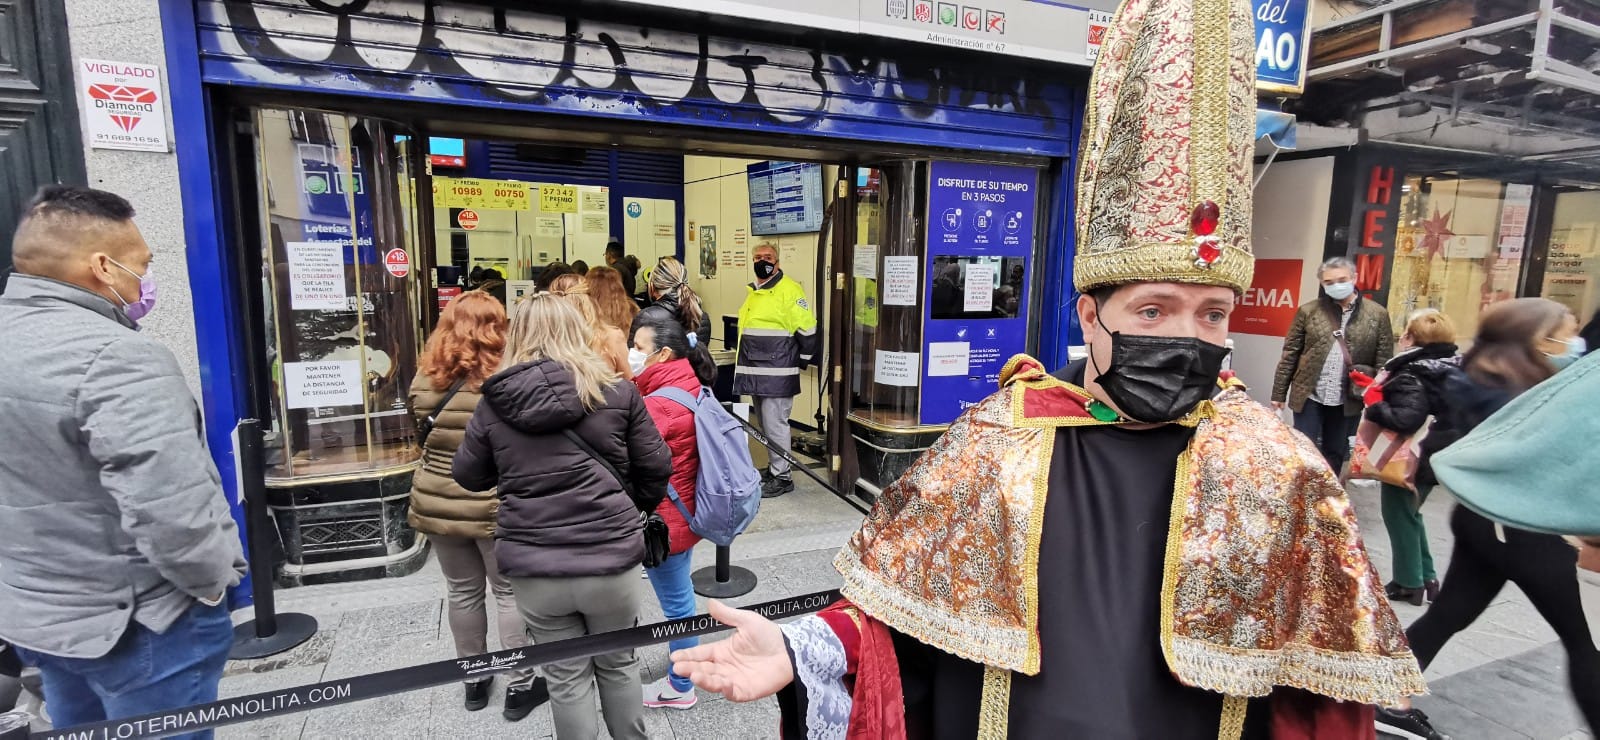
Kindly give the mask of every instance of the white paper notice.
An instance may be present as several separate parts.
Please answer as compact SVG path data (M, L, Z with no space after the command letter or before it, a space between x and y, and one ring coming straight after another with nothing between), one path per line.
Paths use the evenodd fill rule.
M894 352L878 350L876 354L875 373L875 382L884 385L903 387L917 387L920 371L920 353Z
M163 91L160 68L152 65L86 59L80 61L78 78L91 148L162 152L169 151L166 116L167 105Z
M877 280L877 262L879 250L877 245L857 245L854 252L852 273L854 278Z
M949 377L968 376L970 365L970 342L930 342L928 348L928 376L933 377Z
M292 310L346 310L349 304L343 260L343 245L331 242L290 242L285 245L287 255Z
M984 264L967 264L965 273L964 312L987 312L993 310L993 291L994 269L992 265Z
M886 256L884 261L883 299L882 304L886 306L917 306L918 258L914 256Z
M292 409L359 405L363 403L361 376L361 364L359 360L339 360L335 361L289 362L283 364L284 380L287 393L288 407Z
M530 280L508 280L506 283L508 301L513 304L520 299L537 291L536 285L536 281Z
M586 213L582 215L582 225L581 229L583 233L604 233L608 231L609 221L609 217L604 214L592 214Z
M536 235L540 237L554 237L558 238L564 236L564 226L563 219L559 216L550 217L540 216L535 218Z

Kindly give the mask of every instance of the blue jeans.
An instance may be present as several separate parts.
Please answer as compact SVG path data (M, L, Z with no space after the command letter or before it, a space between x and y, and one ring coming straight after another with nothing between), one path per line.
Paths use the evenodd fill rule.
M87 659L56 656L18 648L23 661L40 669L46 706L54 728L103 721L215 701L233 638L233 626L226 606L207 607L197 603L163 633L156 633L133 621L110 653L99 658ZM210 730L171 737L207 740L213 736Z
M655 568L647 568L646 572L666 618L670 620L690 617L698 613L690 570L692 549L665 558L661 565ZM669 679L674 691L687 692L693 688L690 680L672 673L669 666ZM674 651L697 646L700 642L696 636L669 641L669 650Z
M1301 412L1294 414L1294 427L1305 435L1316 445L1336 475L1340 474L1350 452L1349 438L1355 434L1360 416L1345 416L1345 405L1329 406L1321 404L1314 400L1307 400Z

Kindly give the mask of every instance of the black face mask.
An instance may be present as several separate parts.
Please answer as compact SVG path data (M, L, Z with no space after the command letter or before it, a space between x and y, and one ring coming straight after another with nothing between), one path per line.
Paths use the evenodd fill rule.
M1127 335L1119 332L1111 332L1112 346L1109 366L1099 375L1097 382L1117 408L1134 421L1150 423L1167 423L1181 418L1214 394L1223 363L1230 352L1227 348L1192 338Z
M763 260L755 261L753 266L754 272L758 279L762 281L770 279L776 272L777 268L774 263Z

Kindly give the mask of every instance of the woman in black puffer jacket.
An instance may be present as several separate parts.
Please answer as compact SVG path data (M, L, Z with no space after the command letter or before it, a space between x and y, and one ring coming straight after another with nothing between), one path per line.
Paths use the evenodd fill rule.
M671 456L633 383L624 382L588 344L586 325L576 310L559 298L540 293L516 304L501 370L482 384L482 397L452 464L454 480L469 491L496 488L500 501L497 517L495 556L511 587L532 639L539 644L632 627L638 623L640 590L636 572L646 554L639 511L655 509L664 496L672 469ZM619 740L645 738L638 661L632 651L546 665L557 738L593 738L599 733L593 708L597 689L608 732ZM627 478L638 500L632 499L615 475L565 435L570 430Z
M1384 365L1380 389L1367 394L1374 402L1365 410L1365 418L1381 427L1408 436L1420 430L1430 416L1438 416L1447 402L1444 386L1449 373L1459 365L1454 327L1446 315L1431 308L1413 313L1400 340L1401 352ZM1392 579L1386 590L1390 600L1404 600L1419 606L1437 594L1439 585L1420 508L1436 483L1424 459L1416 474L1416 492L1385 483L1381 485L1382 516L1392 547ZM1431 434L1423 439L1423 445L1436 450L1443 447ZM1441 439L1449 432L1439 429Z

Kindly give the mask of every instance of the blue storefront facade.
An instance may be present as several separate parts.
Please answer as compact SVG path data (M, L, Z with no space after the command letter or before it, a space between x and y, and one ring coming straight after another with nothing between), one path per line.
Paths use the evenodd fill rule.
M396 236L384 223L395 195L363 190L361 166L382 166L384 154L365 152L355 141L419 140L438 127L478 132L468 140L469 176L539 179L492 152L496 133L537 128L601 151L589 173L572 181L670 199L671 176L656 184L623 175L631 149L783 156L861 164L893 158L1020 172L1028 205L995 215L996 241L975 251L1027 259L1025 284L1000 285L1002 269L989 272L1011 303L1012 320L981 323L1006 328L1005 348L1032 351L1053 365L1065 362L1070 343L1071 185L1087 67L763 24L739 24L675 11L617 5L584 6L581 13L409 0L340 3L207 1L163 4L162 18L209 441L230 490L262 471L238 469L233 434L241 419L258 418L271 436L270 405L295 394L267 390L314 371L337 377L337 353L308 368L276 356L289 349L267 328L251 281L271 283L273 245L300 257L302 271L326 239L343 241L346 264L380 262ZM249 143L240 132L265 126L265 110L320 111L400 123L347 128L322 150L335 183L349 182L349 228L306 227L280 238L281 187L249 170L272 163L270 146ZM427 264L413 257L409 274L400 271L360 273L348 298L361 332L387 299L405 303L425 327L433 298L416 284L374 299L376 278L427 279ZM333 421L353 415L319 408L281 434L307 438L300 455L323 455ZM368 403L353 412L370 447L379 430L372 418L404 411ZM355 360L368 379L396 359L368 352ZM919 269L920 290L932 285L932 250ZM295 293L294 310L317 305L315 295ZM398 498L398 479L371 496ZM337 508L340 498L294 500ZM307 130L299 112L289 115L294 132ZM394 346L414 353L421 338ZM393 525L393 516L379 517L373 527ZM316 285L301 275L295 290ZM399 200L416 196L402 185Z

